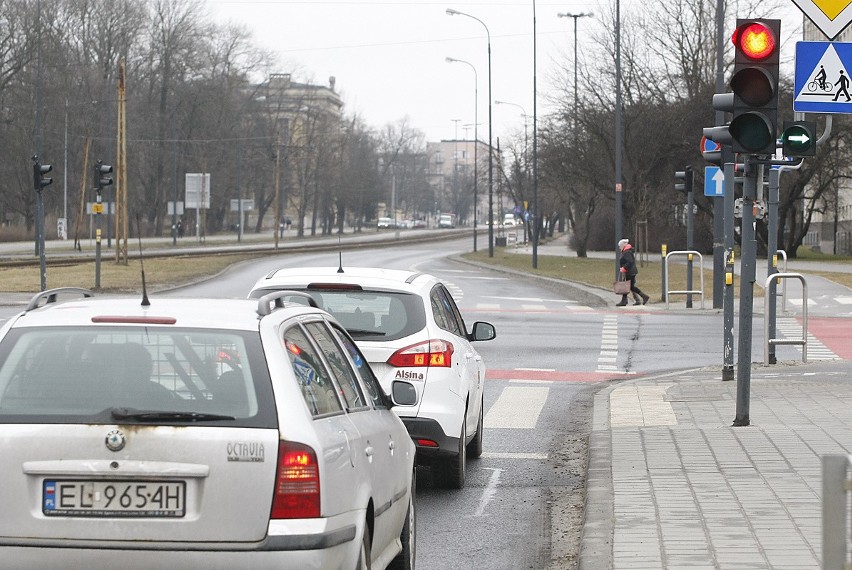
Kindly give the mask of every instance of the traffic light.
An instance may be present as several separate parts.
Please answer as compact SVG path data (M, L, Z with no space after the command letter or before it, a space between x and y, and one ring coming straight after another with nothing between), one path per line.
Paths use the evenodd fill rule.
M40 163L38 156L33 156L33 171L34 189L40 192L45 187L53 183L52 178L43 176L52 171L52 165Z
M703 133L706 138L722 145L731 145L734 153L768 155L774 154L777 144L777 122L780 34L780 20L756 19L737 19L737 27L731 38L735 48L734 71L729 83L732 92L713 95L712 105L715 110L734 114L731 122L723 126L704 128Z
M812 121L795 121L789 122L785 121L783 125L783 130L781 138L783 155L787 157L800 156L815 156L816 152L816 124Z
M112 165L105 165L99 159L95 166L95 179L96 177L99 193L103 188L105 186L113 185L113 178L105 175L112 173L113 169Z
M737 19L737 26L732 38L735 47L734 70L730 83L733 94L733 118L729 126L734 152L767 155L774 154L777 146L777 118L780 40L780 20L758 19Z
M681 181L675 183L675 190L688 194L693 191L694 173L691 166L686 166L684 171L675 171L675 179Z

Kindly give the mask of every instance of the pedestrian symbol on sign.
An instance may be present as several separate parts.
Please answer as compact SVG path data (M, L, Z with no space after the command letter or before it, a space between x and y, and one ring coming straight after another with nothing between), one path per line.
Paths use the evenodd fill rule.
M794 112L852 113L852 108L846 103L852 103L852 95L850 91L851 84L849 70L852 65L852 45L827 42L798 42L796 52L796 67Z

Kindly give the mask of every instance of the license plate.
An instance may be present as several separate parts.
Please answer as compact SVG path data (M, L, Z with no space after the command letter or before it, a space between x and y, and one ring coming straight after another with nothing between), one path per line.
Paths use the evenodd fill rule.
M186 482L182 481L155 481L91 480L44 480L43 485L43 514L50 516L130 517L181 517L185 515Z

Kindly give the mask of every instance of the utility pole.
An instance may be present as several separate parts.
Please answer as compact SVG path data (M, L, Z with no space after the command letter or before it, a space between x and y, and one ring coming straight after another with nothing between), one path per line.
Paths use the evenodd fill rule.
M123 58L119 62L118 95L118 114L117 123L118 127L116 157L115 203L116 213L115 225L116 237L116 263L128 264L128 229L126 167L126 115L125 62Z

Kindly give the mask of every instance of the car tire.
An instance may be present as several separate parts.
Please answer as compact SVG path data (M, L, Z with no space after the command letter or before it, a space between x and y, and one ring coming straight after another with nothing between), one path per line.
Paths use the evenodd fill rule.
M408 508L405 521L401 533L400 538L402 546L402 551L393 559L388 567L388 570L415 570L416 556L416 466L412 475L411 489Z
M458 452L454 455L441 461L437 466L437 479L440 485L446 488L459 489L463 489L465 485L466 473L466 450L467 448L465 440L466 432L466 421L463 419L459 440L459 447Z
M484 402L481 402L476 432L472 440L467 444L467 456L474 459L479 458L483 452L483 446Z
M356 566L356 570L370 570L372 562L371 559L371 542L370 529L365 520L364 526L364 530L359 552L358 562Z

